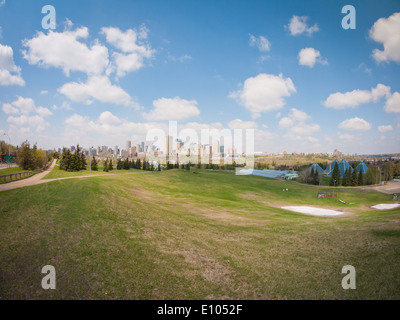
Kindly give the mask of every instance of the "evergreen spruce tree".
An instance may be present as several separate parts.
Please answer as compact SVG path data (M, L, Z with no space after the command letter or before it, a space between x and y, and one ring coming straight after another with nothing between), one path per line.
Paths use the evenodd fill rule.
M122 168L122 161L123 160L119 159L117 161L117 170L121 170Z
M339 186L340 184L340 172L339 167L337 163L336 162L332 173L332 177L330 181L330 185L333 186Z
M127 157L126 160L125 159L123 169L125 170L129 170L129 164L130 166L129 161L129 160Z
M109 162L108 167L108 171L112 171L113 170L113 166L112 159L110 159Z
M158 165L158 171L161 171L161 166L159 162Z
M190 160L187 165L187 170L189 171L192 169L190 168L191 166Z
M96 159L94 155L93 156L91 164L91 169L94 171L98 171L98 164Z
M108 172L108 159L106 159L104 163L103 170L104 172Z
M361 168L358 176L358 185L360 186L364 185L364 182L363 171Z
M308 179L307 183L312 183L313 185L314 181L314 176L315 176L314 172L314 168L312 168Z
M80 155L81 169L82 170L86 170L86 164L87 166L86 158L85 153L84 155L83 149Z
M351 185L353 186L357 186L358 184L358 176L356 170L353 170L352 176L351 179Z
M349 170L350 169L346 169L342 180L342 185L344 186L348 186L349 184L348 176Z
M315 173L313 179L313 184L315 185L319 185L319 175L317 170L315 170Z

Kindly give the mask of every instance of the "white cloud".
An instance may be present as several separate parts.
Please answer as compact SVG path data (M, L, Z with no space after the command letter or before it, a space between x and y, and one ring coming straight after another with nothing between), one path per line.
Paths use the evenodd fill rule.
M136 71L143 67L144 65L143 57L136 53L127 54L115 53L112 55L116 68L117 77L123 77L128 72Z
M115 85L111 84L110 80L105 76L92 76L88 78L87 83L83 83L71 82L66 84L57 90L66 96L71 100L75 102L79 102L87 104L91 104L93 101L93 99L100 101L104 103L112 103L120 105L130 106L134 106L135 104L129 94L119 87Z
M251 34L249 34L249 45L253 47L257 47L259 51L264 52L270 51L271 44L268 39L263 36L261 36L257 37Z
M356 117L354 118L345 120L338 125L338 127L345 130L360 131L367 131L371 129L371 124L366 121L366 120Z
M298 55L299 63L301 65L307 66L311 68L313 68L315 64L315 63L319 63L323 65L327 65L327 60L322 58L320 53L319 51L314 49L315 48L303 48L305 49L301 49Z
M319 131L320 131L320 125L313 123L309 123L306 121L312 118L309 115L303 111L299 110L295 108L292 108L287 116L282 118L281 119L278 124L281 129L285 129L287 130L285 138L289 140L299 140L303 139L303 136L309 136Z
M87 117L82 116L78 114L73 114L64 121L65 125L62 137L67 141L73 140L77 142L81 141L82 137L85 137L86 143L96 144L100 141L105 144L114 145L120 141L121 143L127 140L142 141L145 139L147 133L152 129L161 129L168 133L168 126L157 122L137 123L118 118L109 111L103 111L96 120L92 120Z
M342 93L338 92L330 95L324 103L323 103L325 107L337 109L342 109L350 107L355 108L361 104L368 103L372 101L377 102L382 96L388 97L390 94L390 87L380 84L378 84L376 88L371 89L371 91L367 90L354 90L350 92Z
M142 116L147 120L157 121L162 120L181 120L197 116L201 113L197 107L197 100L186 100L179 97L175 97L173 98L161 98L154 101L153 102L154 109L147 113L142 113Z
M394 92L393 95L392 95L388 98L384 107L385 111L389 113L399 113L400 111L400 93L396 92Z
M177 62L184 63L192 59L192 56L187 54L183 55L179 57L177 57L168 53L167 58L168 59L164 62L167 63L167 60L174 62Z
M36 107L33 99L29 98L24 98L19 96L17 100L11 103L3 104L2 111L7 114L12 114L7 118L7 122L12 125L16 125L20 130L26 130L30 131L30 128L26 128L26 126L31 127L36 129L36 132L40 132L44 130L50 124L43 119L53 114L49 109L40 106Z
M310 36L315 32L319 31L319 28L317 24L312 25L314 26L309 27L307 24L308 17L306 16L299 16L293 15L289 23L285 28L289 29L290 32L292 36L295 36L303 34Z
M384 97L389 98L391 94L391 88L382 84L378 84L376 88L374 88L371 90L372 100L375 102L379 101L382 97Z
M6 2L6 0L1 0L0 2L0 6L3 6Z
M31 39L25 39L22 45L28 49L23 51L23 56L31 65L40 65L46 67L52 67L61 68L68 77L71 71L80 71L89 74L99 74L103 73L109 64L108 53L108 48L95 41L90 48L85 44L79 41L79 39L86 39L90 36L87 27L82 27L73 31L67 30L63 32L55 32L50 30L47 34L39 32Z
M145 40L147 38L148 30L144 25L138 30L129 29L123 33L119 28L111 27L103 27L100 32L106 36L106 41L124 53L114 52L112 56L114 61L117 74L117 77L123 77L127 72L136 71L144 66L144 60L152 57L154 53L150 46Z
M251 77L245 80L243 87L239 90L229 94L229 98L234 98L238 103L242 105L252 113L254 117L258 117L260 113L280 109L285 105L284 97L290 96L292 92L296 92L295 86L290 78L283 78L282 73L278 76L271 74L260 74L255 77Z
M70 103L66 101L63 101L60 107L56 106L58 105L53 105L52 108L53 110L57 110L61 109L70 110L68 111L74 110L71 107Z
M142 41L147 38L148 30L145 26L142 26L139 31L131 29L126 30L128 31L122 32L119 28L111 27L103 27L100 32L105 35L107 42L111 44L115 47L123 52L127 53L136 52L144 56L148 57L152 55L152 50L144 43Z
M339 132L338 137L338 138L345 141L345 142L352 143L359 141L360 139L359 137L354 135L348 134L340 134Z
M4 113L9 114L19 114L19 110L16 108L11 105L13 104L5 103L7 104L3 104L2 109Z
M228 123L228 127L233 130L236 129L243 129L241 130L250 129L258 129L258 125L256 122L252 121L244 121L240 119L236 119L234 120L233 120ZM264 128L264 125L263 126Z
M396 12L387 18L381 18L375 22L369 32L370 37L375 41L383 44L383 51L378 49L374 49L372 54L375 61L379 63L384 62L389 62L391 61L400 62L400 12Z
M47 90L43 90L39 93L42 95L48 94L48 91Z
M20 74L22 69L14 64L13 53L13 49L9 46L4 45L0 44L0 85L7 86L12 85L25 86L25 82L22 78Z
M392 131L393 129L394 128L390 125L382 125L378 127L378 131L382 133L389 132L387 131Z
M43 117L49 116L53 113L48 109L41 106L37 107L36 108L35 103L33 99L29 98L24 98L20 96L18 96L17 100L11 103L9 103L3 104L3 111L7 114L17 114L30 115L28 114L36 113Z

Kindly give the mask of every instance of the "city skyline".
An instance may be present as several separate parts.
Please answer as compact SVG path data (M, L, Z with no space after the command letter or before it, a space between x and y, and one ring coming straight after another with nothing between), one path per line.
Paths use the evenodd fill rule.
M356 15L356 29L344 29L342 25L344 1L290 1L222 1L218 2L164 1L107 3L102 1L68 2L52 1L56 14L56 28L47 30L42 27L44 1L2 1L0 8L0 134L7 133L15 146L27 139L45 150L78 144L87 148L101 141L107 145L124 145L126 140L145 141L146 135L152 128L167 132L169 120L178 121L178 131L185 129L253 129L255 133L255 152L326 153L338 149L345 153L372 154L400 152L400 85L398 78L400 55L400 42L396 35L400 27L400 3L396 1L366 1L354 4Z

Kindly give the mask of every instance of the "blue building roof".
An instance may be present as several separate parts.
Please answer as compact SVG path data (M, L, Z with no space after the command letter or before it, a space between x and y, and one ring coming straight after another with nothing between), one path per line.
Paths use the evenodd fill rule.
M320 174L324 173L324 170L316 163L312 164L309 168L309 171L310 173L313 168L315 173L316 171Z
M339 162L336 158L328 167L324 172L327 176L331 177L336 163L338 165L340 173L340 176L343 177L346 170L350 170L350 174L351 173L354 171L353 169L345 159L343 159Z
M368 167L366 166L364 162L362 162L356 167L356 171L359 173L362 169L362 173L364 174L368 171Z

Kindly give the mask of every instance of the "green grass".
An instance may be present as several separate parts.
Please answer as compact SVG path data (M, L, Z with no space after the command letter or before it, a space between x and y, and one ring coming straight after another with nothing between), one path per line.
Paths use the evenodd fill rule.
M87 170L83 170L78 172L68 172L64 170L60 170L59 166L60 165L56 164L52 171L43 178L46 179L52 179L70 177L86 176L90 174L89 166L87 166ZM93 175L101 175L106 174L109 172L104 172L102 167L98 167L98 171L93 171L92 169L91 174Z
M2 169L0 171L0 176L6 175L19 173L26 172L30 172L30 170L25 170L21 169L18 167L14 167L10 168ZM20 179L17 177L13 176L12 180L10 177L6 177L6 183L13 181L24 179L29 177L30 176L23 177ZM4 180L4 178L0 178L0 184L5 183Z
M25 170L21 169L18 167L10 167L12 168L1 169L0 172L0 176L11 174L24 172L28 172L31 170Z
M60 180L28 188L0 192L0 268L1 272L0 299L398 299L400 295L400 236L400 210L375 211L368 207L373 204L393 202L390 196L378 193L350 191L339 192L339 198L356 204L352 206L343 205L336 199L316 199L318 187L300 185L295 183L250 176L236 176L232 173L204 171L197 175L180 169L160 172L147 172L138 171L133 174L104 175L87 179ZM334 218L313 217L290 212L280 209L281 205L311 205L348 211L347 215ZM55 266L57 274L57 290L46 290L41 289L41 267L49 264ZM341 268L347 264L354 265L357 273L357 290L343 290Z
M86 176L93 175L91 176L99 175L116 174L120 174L136 172L140 172L141 171L136 169L124 170L118 170L114 168L114 169L108 172L104 172L102 166L98 166L98 171L91 170L91 173L89 167L90 166L86 166L86 170L84 170L77 172L69 172L62 170L59 169L59 165L56 165L51 172L44 177L44 179L55 179L59 178L78 177Z

